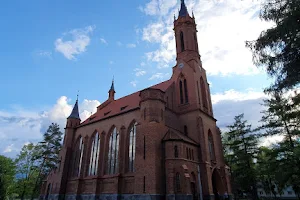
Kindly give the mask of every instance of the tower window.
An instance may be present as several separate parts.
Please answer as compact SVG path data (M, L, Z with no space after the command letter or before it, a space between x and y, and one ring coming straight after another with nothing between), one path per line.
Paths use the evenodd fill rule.
M174 147L174 157L177 158L178 158L178 148L176 144Z
M195 31L194 35L195 49L197 52L198 50L198 46L196 33Z
M207 109L208 108L207 97L205 84L203 79L201 76L200 81L201 93L202 97L203 107Z
M188 103L188 96L187 83L186 79L184 79L184 87L185 99L185 103Z
M183 32L180 32L180 39L181 49L182 53L185 49L184 41L184 37Z
M180 103L183 104L183 89L182 82L180 79L179 85L180 89L179 87L180 91Z
M186 151L187 159L189 159L189 156L188 147L186 147Z
M214 145L212 134L210 130L209 129L208 136L208 146L209 144L208 148L209 146L209 151L211 160L215 160L215 156Z
M184 134L187 135L188 135L188 130L186 124L184 127Z

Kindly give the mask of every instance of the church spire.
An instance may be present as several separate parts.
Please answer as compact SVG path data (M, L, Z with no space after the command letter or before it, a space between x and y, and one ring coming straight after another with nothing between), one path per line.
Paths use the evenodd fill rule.
M112 82L109 92L109 99L115 100L114 99L115 90L114 87L114 80L113 78Z
M186 6L184 0L181 0L181 8L179 12L179 17L182 17L189 16L189 14Z
M78 96L77 94L77 99L72 111L70 115L67 119L71 118L76 119L80 119L79 115L78 104Z

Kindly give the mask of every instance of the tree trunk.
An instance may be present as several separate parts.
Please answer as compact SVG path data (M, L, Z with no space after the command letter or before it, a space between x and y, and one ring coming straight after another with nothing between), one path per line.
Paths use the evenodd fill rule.
M45 157L42 163L37 177L36 180L35 184L33 188L31 196L31 200L35 199L34 198L34 195L38 185L42 170L44 166L44 164L46 160Z

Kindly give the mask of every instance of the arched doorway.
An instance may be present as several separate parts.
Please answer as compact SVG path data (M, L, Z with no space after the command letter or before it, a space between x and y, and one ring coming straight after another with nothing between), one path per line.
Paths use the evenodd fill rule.
M222 181L222 179L218 171L216 169L213 171L212 178L212 183L213 191L215 199L216 200L222 200L221 196L224 195L224 187Z
M197 192L196 181L196 177L194 172L192 172L191 175L191 184L190 182L191 188L191 192L193 200L197 200L198 198Z

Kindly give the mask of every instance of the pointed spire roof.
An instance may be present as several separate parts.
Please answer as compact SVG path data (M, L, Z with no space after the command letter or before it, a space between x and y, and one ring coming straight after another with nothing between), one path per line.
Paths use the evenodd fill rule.
M179 16L181 17L185 17L185 16L189 15L187 8L185 4L184 0L181 0L181 8L179 12Z
M114 88L114 80L113 78L111 86L110 91L113 90L111 91L115 91Z
M77 95L77 99L72 111L70 115L67 119L71 118L75 119L79 119L80 121L78 106L78 97Z

